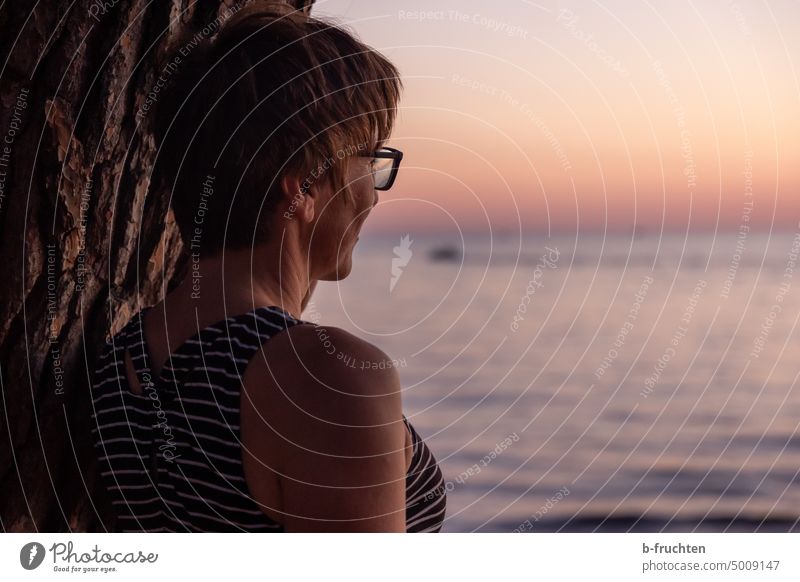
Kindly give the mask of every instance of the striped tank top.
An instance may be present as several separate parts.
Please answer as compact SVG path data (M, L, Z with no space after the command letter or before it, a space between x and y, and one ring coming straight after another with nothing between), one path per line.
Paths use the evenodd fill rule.
M173 352L158 378L152 378L142 324L145 311L141 311L105 345L96 368L92 388L94 441L102 480L110 495L120 531L182 532L223 531L281 532L284 527L267 516L248 492L241 459L239 412L241 383L248 363L272 335L302 322L278 307L261 307L241 315L228 318L200 331ZM439 532L442 526L446 507L446 494L442 473L434 456L404 414L403 420L413 440L413 458L406 477L406 531L411 532ZM142 395L130 392L124 359L128 351L142 389Z

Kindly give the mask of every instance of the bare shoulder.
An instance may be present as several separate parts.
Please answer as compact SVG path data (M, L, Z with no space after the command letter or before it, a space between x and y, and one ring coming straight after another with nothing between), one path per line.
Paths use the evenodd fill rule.
M255 498L263 503L273 494L263 485L270 480L275 484L271 491L280 491L279 519L289 531L404 531L407 433L403 420L399 377L388 356L379 348L341 329L302 324L281 332L264 344L264 348L250 363L245 374L241 405L243 454L246 477Z
M264 348L251 362L245 375L245 395L250 399L252 407L274 426L282 427L283 433L302 446L320 446L334 454L343 454L358 441L362 453L373 444L377 447L383 446L380 438L362 443L363 430L400 424L402 415L401 391L398 373L390 358L378 347L340 328L302 324L281 332L264 344ZM404 426L388 432L400 434L404 442Z
M266 374L274 379L290 378L294 381L328 384L343 396L387 396L392 393L399 397L399 380L397 372L390 357L378 347L340 328L305 324L294 326L277 335L266 344L263 357L252 363L254 374Z

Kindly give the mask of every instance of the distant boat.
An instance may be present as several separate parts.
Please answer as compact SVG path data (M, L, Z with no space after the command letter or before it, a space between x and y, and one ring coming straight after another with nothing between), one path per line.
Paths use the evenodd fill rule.
M452 245L441 245L428 250L428 257L435 262L457 262L461 260L462 253L460 249Z

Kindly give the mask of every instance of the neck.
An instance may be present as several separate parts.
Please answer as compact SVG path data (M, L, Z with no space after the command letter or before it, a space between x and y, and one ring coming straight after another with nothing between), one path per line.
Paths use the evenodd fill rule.
M200 313L216 313L221 310L227 314L245 313L254 308L271 305L277 306L291 314L294 318L299 318L313 288L309 279L308 253L302 250L295 237L287 236L282 242L279 234L273 240L250 249L227 250L223 253L197 261L196 257L190 259L189 271L185 279L170 296L175 302L192 302Z

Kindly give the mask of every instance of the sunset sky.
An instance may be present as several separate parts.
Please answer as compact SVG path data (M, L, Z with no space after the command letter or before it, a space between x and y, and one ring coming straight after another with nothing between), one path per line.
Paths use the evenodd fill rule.
M399 66L406 88L391 145L404 151L403 167L393 190L384 193L367 226L371 232L408 230L410 225L420 231L533 232L630 231L635 223L649 230L738 230L743 223L762 230L797 227L800 215L800 5L797 1L555 2L449 0L436 2L317 0L313 14L338 19ZM742 218L753 201L749 223Z

